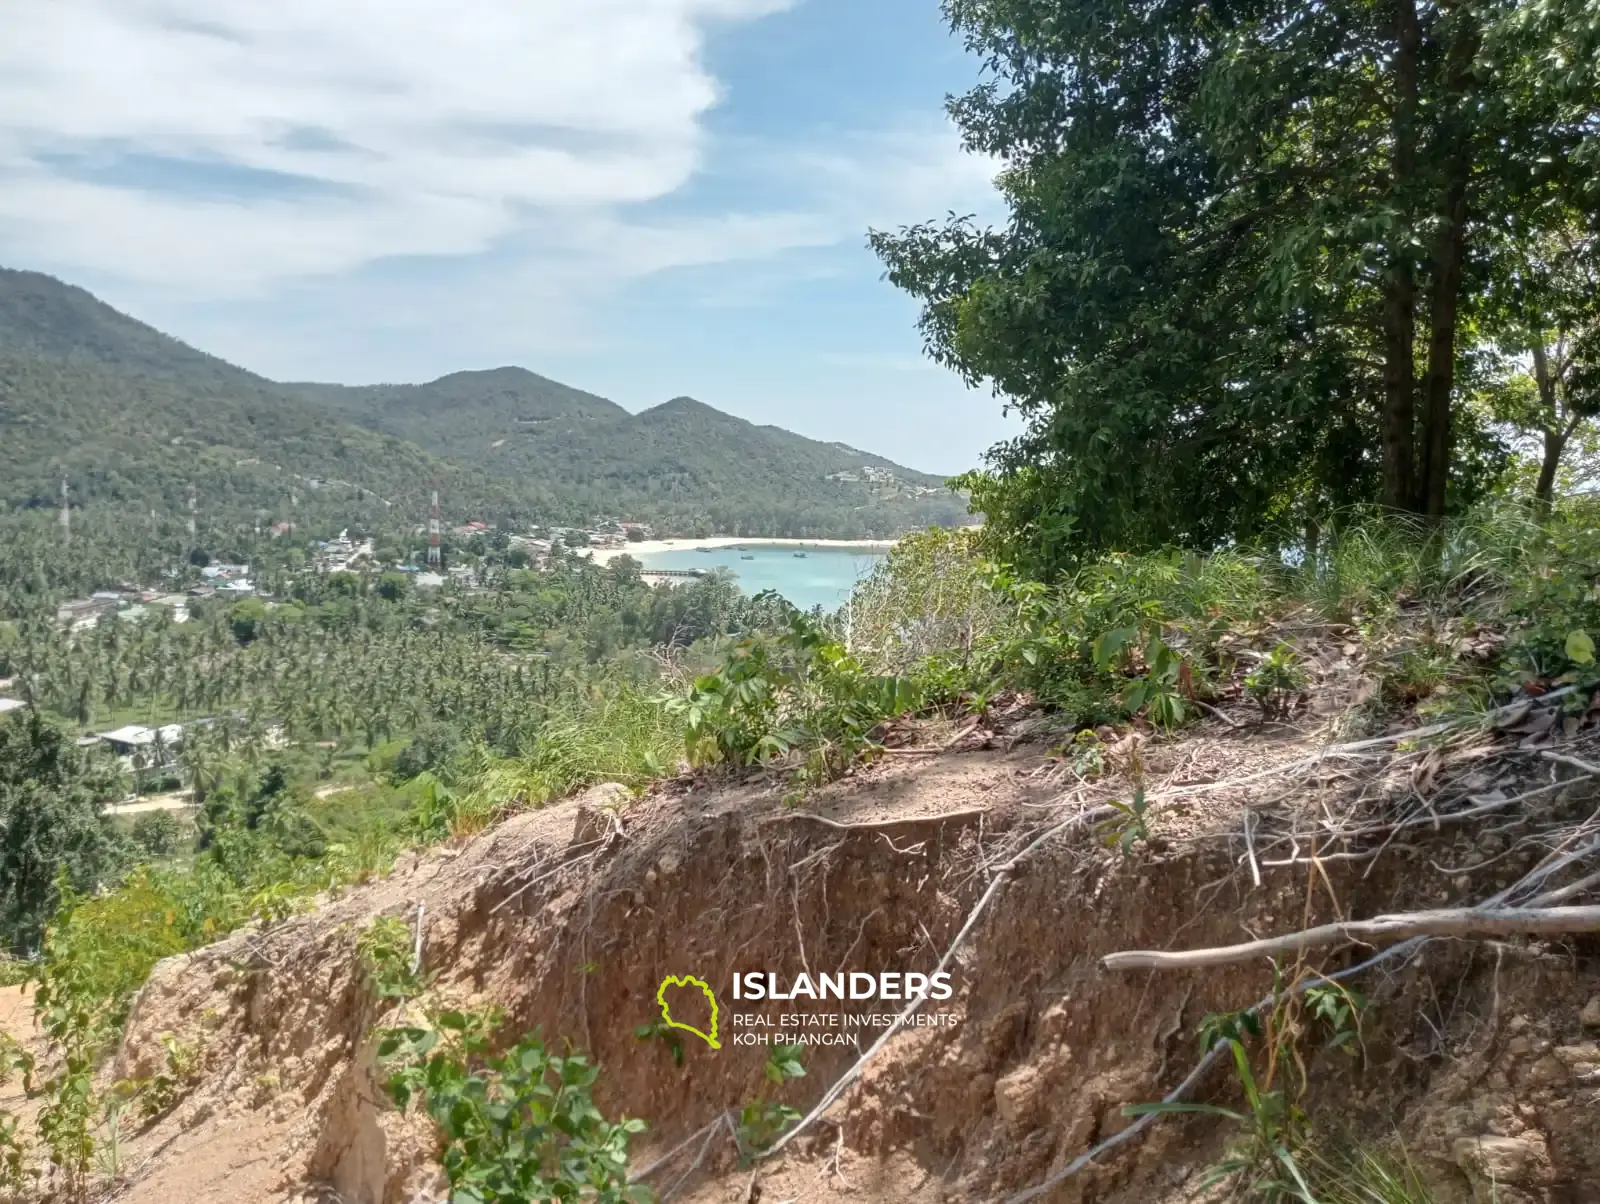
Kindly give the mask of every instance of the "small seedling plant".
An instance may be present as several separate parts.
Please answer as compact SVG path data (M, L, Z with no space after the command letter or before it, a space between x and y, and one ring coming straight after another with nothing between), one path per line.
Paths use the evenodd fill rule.
M1264 718L1271 719L1286 714L1294 699L1306 689L1307 677L1293 649L1285 644L1278 644L1244 679L1245 690L1261 709Z
M383 1030L378 1047L379 1059L390 1069L385 1089L402 1111L416 1100L433 1120L443 1144L441 1161L450 1186L452 1204L543 1204L550 1201L593 1201L597 1204L646 1204L654 1198L648 1188L628 1182L629 1140L646 1126L638 1119L609 1122L594 1105L591 1092L599 1072L582 1053L553 1054L536 1031L501 1053L492 1053L492 1038L500 1019L493 1013L442 1011L426 1025Z
M1136 843L1148 843L1150 836L1147 820L1149 802L1143 788L1138 788L1129 802L1110 800L1108 805L1115 809L1117 814L1101 822L1095 829L1107 846L1118 848L1124 856L1131 856Z
M742 1106L737 1130L737 1138L741 1159L747 1163L769 1148L783 1132L800 1118L799 1111L771 1097L789 1081L805 1075L801 1047L796 1045L783 1045L773 1048L764 1066L765 1087L757 1099Z

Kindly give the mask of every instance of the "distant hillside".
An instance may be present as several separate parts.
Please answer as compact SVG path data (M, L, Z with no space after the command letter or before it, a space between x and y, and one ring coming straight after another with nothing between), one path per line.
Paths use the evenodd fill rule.
M56 504L61 477L67 477L75 504L120 504L182 512L192 485L208 517L224 513L234 520L290 517L292 496L304 518L315 515L382 518L393 509L421 517L429 481L437 476L463 501L492 512L516 507L516 491L484 475L461 470L405 441L341 421L276 384L200 352L112 309L88 293L44 275L0 269L0 507Z
M536 482L582 513L648 518L681 531L700 529L742 534L886 534L932 523L962 521L966 510L938 478L838 443L820 443L772 426L759 426L683 396L634 415L611 402L514 367L457 374L424 385L353 388L302 386L303 395L352 422L419 443L455 462L520 482Z
M573 522L604 515L644 519L668 531L817 536L883 535L964 517L964 506L934 478L839 444L808 440L778 428L753 424L682 397L634 416L607 400L515 368L457 373L423 385L350 387L269 381L179 342L46 275L0 269L0 506L51 505L64 473L78 502L180 507L193 484L208 508L283 517L293 493L301 506L420 515L430 484L437 479L452 517Z

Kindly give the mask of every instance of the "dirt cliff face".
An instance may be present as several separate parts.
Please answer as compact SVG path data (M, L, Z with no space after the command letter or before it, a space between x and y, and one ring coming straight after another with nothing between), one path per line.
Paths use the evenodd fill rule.
M650 1122L635 1165L689 1142L651 1181L685 1200L992 1200L1032 1187L1129 1123L1123 1106L1159 1098L1195 1065L1200 1018L1255 1003L1273 984L1266 960L1174 973L1108 973L1098 959L1120 949L1220 946L1334 919L1472 902L1516 881L1550 852L1511 822L1495 853L1461 825L1415 825L1377 855L1309 861L1279 813L1336 816L1358 794L1367 815L1392 815L1419 783L1390 759L1303 764L1315 745L1294 734L1272 739L1221 729L1173 743L1122 741L1100 781L1074 782L1040 740L942 755L892 756L790 809L770 784L673 785L635 802L610 789L514 818L465 845L408 857L386 880L348 892L313 912L161 964L137 1000L112 1074L136 1078L158 1067L165 1032L201 1047L205 1073L187 1099L130 1145L127 1204L332 1200L373 1204L442 1198L431 1130L388 1106L373 1064L372 1030L385 1021L358 972L355 938L374 915L392 915L421 930L432 999L504 1006L512 1034L537 1029L589 1049L602 1067L597 1104ZM1584 937L1567 941L1436 942L1354 984L1371 999L1357 1044L1334 1053L1306 1034L1307 1110L1369 1138L1399 1134L1443 1201L1574 1202L1600 1198L1600 946ZM902 1030L825 1115L778 1156L743 1169L717 1118L759 1094L768 1048L684 1039L680 1066L668 1041L634 1035L660 1015L654 997L664 976L696 974L717 989L727 1035L734 973L930 972L986 893L990 901L950 960L949 1025ZM1172 1118L1060 1184L1046 1200L1124 1202L1202 1199L1199 1185L1235 1133L1214 1117ZM1072 828L1004 870L1052 821L1109 799L1129 799L1129 771L1140 773L1152 798L1148 837L1121 851L1116 829ZM864 1030L855 1044L806 1047L806 1073L785 1096L803 1111L854 1064L878 1034ZM1479 757L1430 769L1425 794L1490 767L1480 793L1550 779L1550 764ZM1581 774L1538 797L1540 822L1579 826L1595 808L1594 778ZM1314 958L1325 973L1353 964L1371 951L1352 946ZM1229 1101L1233 1085L1221 1069L1202 1081L1201 1096Z

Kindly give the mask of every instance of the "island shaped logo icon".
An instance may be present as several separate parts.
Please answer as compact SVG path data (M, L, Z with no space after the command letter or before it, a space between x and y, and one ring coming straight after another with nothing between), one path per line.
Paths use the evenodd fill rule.
M705 1041L713 1050L720 1049L718 1037L718 1002L710 986L704 981L691 975L681 976L667 976L661 983L656 994L656 1000L661 1012L662 1022L670 1027L691 1033ZM670 1011L670 1006L666 997L669 987L697 988L703 994L710 1007L709 1033L691 1025L674 1019Z

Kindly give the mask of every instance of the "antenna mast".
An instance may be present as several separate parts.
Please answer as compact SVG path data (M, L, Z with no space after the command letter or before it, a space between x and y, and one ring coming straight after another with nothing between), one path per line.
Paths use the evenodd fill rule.
M441 566L441 526L438 490L436 486L432 492L428 530L429 538L427 557L427 564L430 570L437 572Z
M70 527L70 509L67 477L63 476L61 480L61 507L59 520L62 532L63 543L70 543L71 532Z

